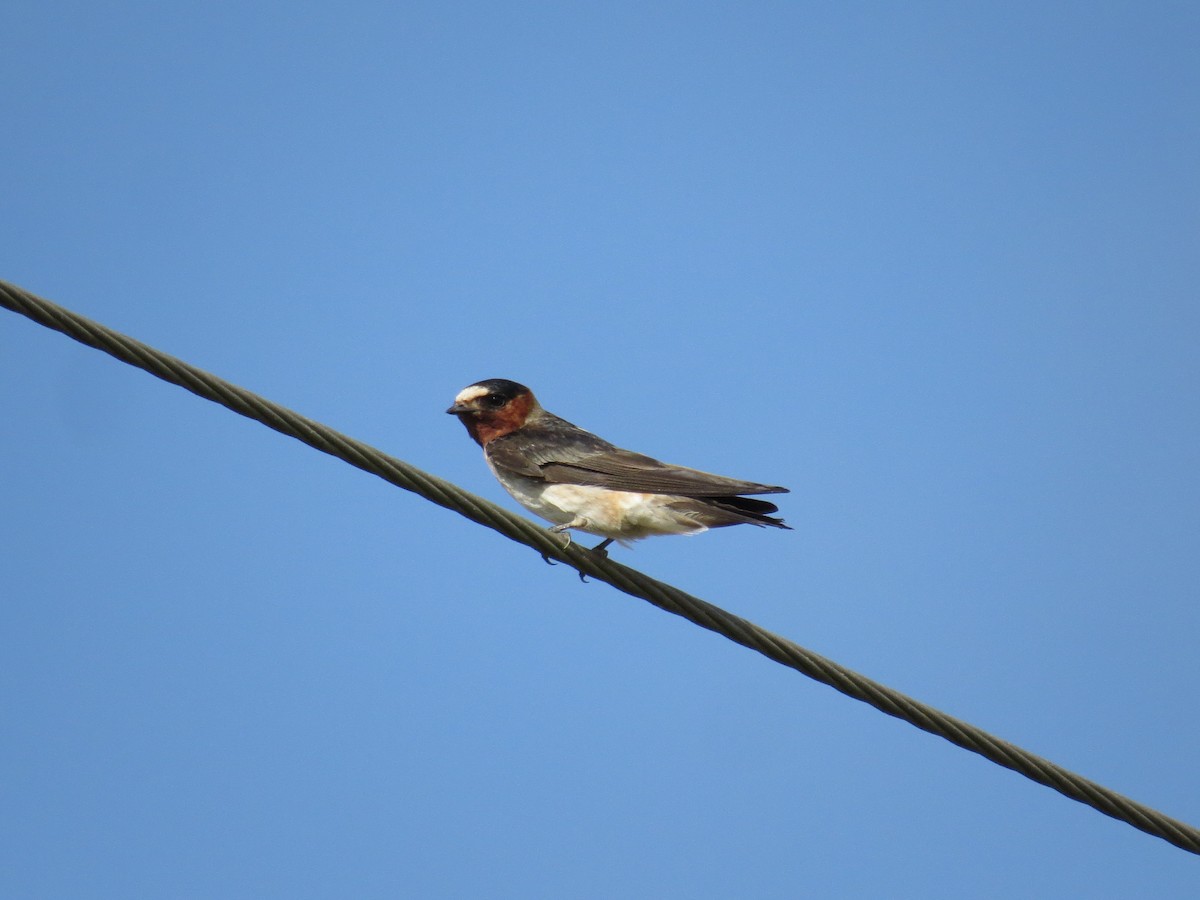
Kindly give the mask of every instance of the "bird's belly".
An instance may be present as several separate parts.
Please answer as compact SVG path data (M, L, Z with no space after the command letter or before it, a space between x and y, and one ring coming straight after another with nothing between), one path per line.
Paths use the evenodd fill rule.
M689 534L704 531L708 528L671 503L677 504L682 498L667 495L613 490L594 486L563 484L547 484L542 481L511 476L501 479L504 486L515 499L532 512L556 524L566 524L581 516L588 521L580 530L603 537L625 541L663 534Z

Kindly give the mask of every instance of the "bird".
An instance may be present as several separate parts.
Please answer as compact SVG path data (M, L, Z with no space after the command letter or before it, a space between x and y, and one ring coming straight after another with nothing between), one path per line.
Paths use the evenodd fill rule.
M671 464L617 446L545 410L528 387L510 380L496 378L475 382L459 392L446 412L457 417L473 440L482 447L488 467L507 492L525 508L552 523L548 530L565 536L570 546L572 529L604 538L590 550L605 558L613 541L622 545L651 536L674 534L696 534L715 528L744 524L792 530L776 514L776 504L743 495L787 493L788 488L735 479Z

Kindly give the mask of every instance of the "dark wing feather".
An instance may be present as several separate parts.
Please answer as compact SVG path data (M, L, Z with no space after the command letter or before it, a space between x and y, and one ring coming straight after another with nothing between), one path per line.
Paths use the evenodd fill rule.
M786 492L787 488L765 485L729 478L679 466L669 466L651 458L619 449L570 464L552 463L542 466L543 477L549 482L591 485L620 490L669 494L698 498Z
M669 465L644 455L622 449L547 413L540 421L487 444L488 458L493 464L530 477L541 478L551 483L590 485L618 490L670 494L694 498L731 497L743 494L785 493L788 489L724 477L684 467Z

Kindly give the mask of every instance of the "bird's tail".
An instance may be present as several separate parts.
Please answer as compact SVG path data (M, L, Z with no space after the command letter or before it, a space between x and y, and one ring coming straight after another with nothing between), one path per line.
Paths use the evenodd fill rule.
M722 527L740 524L751 524L761 527L773 527L791 530L781 519L768 514L778 512L778 507L768 501L738 496L706 498L698 502L702 507L699 518L709 527Z

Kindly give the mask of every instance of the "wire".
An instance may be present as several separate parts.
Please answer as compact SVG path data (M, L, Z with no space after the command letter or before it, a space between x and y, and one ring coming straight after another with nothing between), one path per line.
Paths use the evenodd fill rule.
M567 563L580 572L721 635L881 711L949 741L1103 813L1200 856L1200 829L1172 818L853 671L709 603L616 562L603 559L574 544L564 547L562 538L533 523L469 492L275 403L1 280L0 305L291 437L490 528L543 554Z

